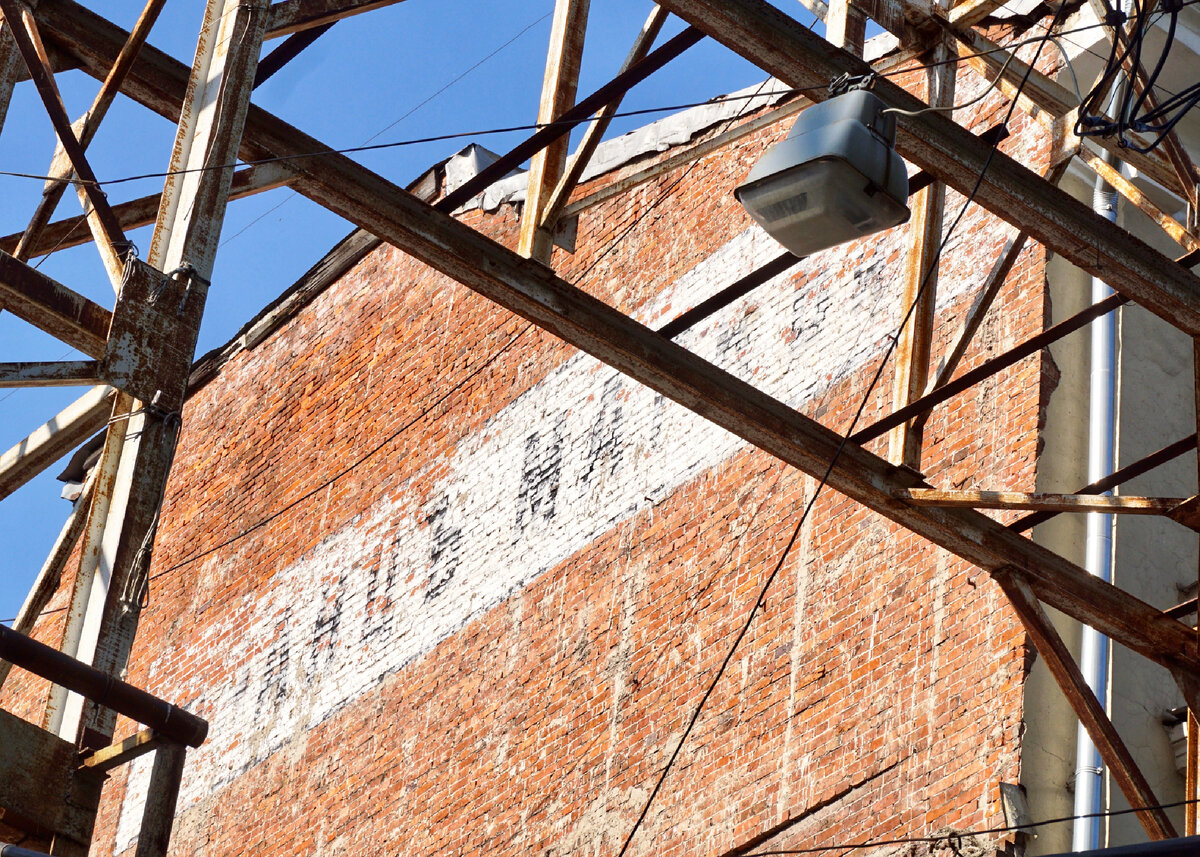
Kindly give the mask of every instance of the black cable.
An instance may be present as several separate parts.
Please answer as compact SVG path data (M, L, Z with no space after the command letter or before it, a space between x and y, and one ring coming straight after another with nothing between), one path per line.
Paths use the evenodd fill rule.
M273 521L347 475L384 449L393 441L431 413L458 391L488 368L535 326L530 321L500 348L491 355L486 360L419 413L401 426L356 460L302 495L244 530L216 545L195 553L152 575L149 579L155 580L208 556L238 541Z
M1151 94L1155 91L1175 41L1179 14L1184 5L1173 0L1164 0L1162 11L1146 12L1145 0L1133 0L1135 14L1131 17L1113 8L1105 1L1107 12L1103 23L1112 30L1111 47L1099 80L1082 102L1074 132L1080 136L1115 136L1120 146L1144 153L1151 152L1200 101L1200 82L1192 84L1151 109L1143 110ZM1152 71L1144 72L1139 92L1132 86L1122 89L1111 105L1112 117L1108 116L1102 102L1127 67L1141 69L1146 35L1163 15L1169 18L1164 43ZM1130 137L1130 132L1153 135L1149 142L1142 144ZM1133 23L1128 32L1122 28L1127 19Z
M950 226L945 232L917 290L913 301L903 316L896 334L892 337L848 428L843 435L819 482L816 486L777 562L761 587L746 620L693 713L684 731L618 853L618 857L624 857L635 836L708 701L757 615L771 586L787 559L807 519L846 447L876 387L905 327L919 304L948 242L980 188L999 145L999 138L992 145L973 187ZM1023 90L1046 43L1053 37L1055 27L1067 5L1061 4L1031 60L1011 101L1002 126L1008 126Z
M534 324L530 322L474 371L455 385L421 413L402 426L357 460L305 494L238 534L217 545L189 557L151 576L150 580L156 579L224 548L266 525L354 470L385 447L444 402L447 398L485 370L532 328ZM686 171L635 218L633 222L610 242L604 249L576 279L576 287L624 238L635 227L659 206L699 162L693 162ZM745 98L759 97L757 93Z
M949 839L993 835L1003 833L1026 831L1034 828L1092 818L1106 818L1148 811L1172 809L1195 803L1200 803L1200 799L1189 799L1170 803L1116 810L1111 810L1058 817L1034 822L980 829L952 830L944 834L883 840L868 840L857 843L839 843L796 849L779 849L747 852L743 857L774 857L778 855L790 855L809 854L832 850L850 850L893 845L944 842Z
M398 429L361 457L300 497L282 507L246 529L216 545L192 555L150 576L148 580L153 581L212 554L241 540L297 506L354 470L381 450L444 402L451 395L491 365L534 326L531 321L498 351L492 355L479 367L410 421ZM664 201L674 189L700 162L694 162L648 206L638 216L629 226L616 236L576 279L576 286L623 240L625 236ZM764 81L757 93L741 98L752 98L761 96L761 89L770 81ZM49 615L65 608L39 612L39 616ZM736 116L727 121L731 123L736 120Z
M393 148L398 148L465 138L524 131L536 131L555 126L560 122L506 126L414 138L384 143L358 146L244 161L221 165L212 165L181 170L142 174L100 181L98 185L111 185L196 172L217 170L304 159L335 154L349 154ZM800 94L798 89L781 89L749 95L733 94L700 101L623 111L613 114L613 118L632 117L657 113L672 112L713 104L763 97L783 98ZM956 65L966 60L1007 50L1007 46L1001 45L994 48L926 64L904 67L877 74L882 77L894 77L946 65ZM0 170L0 176L46 181L63 179L25 172ZM1054 34L1059 37L1080 33L1105 25L1099 23L1085 25ZM1200 0L1185 0L1178 8L1196 5ZM74 184L84 184L78 179L67 179ZM1193 86L1184 91L1190 96ZM1167 92L1162 86L1155 88Z

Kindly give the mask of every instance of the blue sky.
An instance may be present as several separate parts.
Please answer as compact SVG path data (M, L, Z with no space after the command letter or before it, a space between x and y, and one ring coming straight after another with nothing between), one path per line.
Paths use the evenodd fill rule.
M342 21L256 92L253 101L335 148L524 124L535 121L554 0L412 0ZM284 188L232 203L227 214L197 354L223 344L250 317L298 278L352 227L348 223ZM14 617L70 509L55 478L59 463L0 503L0 540L9 556L0 584L0 620ZM711 40L706 40L628 94L623 109L660 107L707 99L761 81L764 73ZM175 127L121 96L89 149L89 159L101 181L165 170ZM588 94L615 74L652 6L641 0L598 0L592 3L579 95ZM18 85L0 139L0 171L45 174L54 145L54 135L31 83ZM460 140L400 147L353 156L401 186L472 140L500 153L522 140L525 133L479 134ZM0 390L0 448L7 449L83 393L82 388ZM112 306L113 294L92 247L88 245L51 254L39 269L104 305ZM149 41L190 65L203 4L198 0L169 0ZM68 347L6 313L0 313L3 361L73 359ZM0 175L0 235L23 229L41 194L41 181ZM84 113L100 84L79 72L66 72L56 78L72 119ZM86 4L128 29L140 14L141 0ZM114 203L161 191L162 179L156 178L112 185L106 190ZM656 117L617 119L608 136L619 135ZM777 5L805 21L812 19L799 3L782 0ZM55 217L78 214L78 202L68 193ZM129 234L139 248L148 249L149 227ZM659 41L683 28L672 18Z

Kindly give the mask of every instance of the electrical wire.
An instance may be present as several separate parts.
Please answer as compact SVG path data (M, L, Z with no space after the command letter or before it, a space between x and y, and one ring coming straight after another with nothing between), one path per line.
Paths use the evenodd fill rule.
M1164 0L1161 11L1147 13L1145 3L1153 0L1132 0L1134 11L1132 16L1110 6L1105 0L1106 13L1103 24L1112 30L1111 47L1102 72L1096 84L1082 102L1074 130L1077 136L1115 136L1121 146L1144 154L1156 148L1191 109L1200 103L1200 79L1151 109L1145 109L1151 92L1155 90L1175 41L1179 14L1184 5L1176 0ZM1112 117L1108 115L1104 102L1126 67L1141 70L1146 35L1163 16L1169 17L1164 42L1153 69L1144 75L1140 88L1127 86L1119 92L1116 103L1111 105ZM1150 135L1149 143L1141 144L1129 136L1131 132ZM1127 21L1133 23L1127 32L1123 27Z
M355 470L383 450L409 429L428 416L461 389L485 371L510 349L534 327L533 323L528 323L478 366L415 416L402 425L357 459L303 494L244 530L209 548L197 552L150 576L151 581L158 579L227 547L265 526L309 499Z
M162 178L189 173L299 160L338 154L349 154L412 146L459 139L525 131L536 131L562 124L577 124L554 122L521 124L441 134L382 143L330 149L171 171L139 174L98 181L98 185L113 185L156 178ZM733 94L710 99L622 111L613 114L614 118L633 117L663 113L669 113L697 107L759 97L782 98L799 94L801 90L786 88L751 95ZM1047 37L1043 36L936 62L904 67L877 74L882 77L893 77L950 64L956 65L969 59L1001 52ZM43 175L25 172L0 170L0 176L23 178L40 181L63 180ZM1053 38L1060 38L1105 26L1105 23L1093 23L1055 33ZM1178 4L1180 9L1197 4L1200 0L1186 0ZM72 178L72 184L84 184L77 178ZM1167 91L1157 84L1156 89Z
M197 172L216 170L298 160L337 154L350 154L460 139L523 131L538 131L561 123L549 122L497 127L414 138L377 144L368 144L231 163L190 168L182 170L140 174L99 181L97 185L112 185ZM969 59L1007 51L1044 37L1035 37L1018 42L941 61L900 68L877 74L882 77L893 77L950 64L956 65ZM706 100L617 112L613 118L630 117L677 111L707 105L759 97L734 94ZM25 172L0 170L0 176L46 181L63 179ZM1084 25L1054 34L1055 39L1107 26L1102 22ZM761 93L763 97L783 98L800 94L795 88ZM1196 5L1200 0L1185 0L1177 4L1178 9ZM1166 92L1174 98L1178 95L1173 93L1156 83L1154 89ZM1078 81L1068 59L1076 90L1079 91ZM1068 39L1067 41L1094 55L1095 51L1089 50ZM75 184L85 184L76 177L68 180ZM957 109L963 105L938 109ZM1189 87L1184 94L1190 93L1194 87ZM1137 16L1129 16L1128 20L1135 20Z
M681 751L742 641L748 632L774 581L783 567L802 529L833 472L869 402L891 356L897 347L904 329L914 314L930 282L941 255L980 188L999 146L999 136L991 147L972 188L949 227L945 231L921 281L914 297L889 343L849 425L815 488L778 560L762 585L745 621L708 687L695 708L680 738L618 853L618 857L624 857ZM1013 115L1022 92L1050 34L1048 32L1029 64L1013 97L1001 127L1007 126ZM1049 28L1051 34L1066 8L1066 3L1060 5Z
M462 80L510 46L543 21L550 17L553 12L547 12L520 30L513 36L411 108L399 117L363 141L363 145L368 144L412 115L422 108L435 100ZM220 246L223 247L240 236L274 212L300 195L293 191L279 202L253 219L235 233L221 241Z
M886 839L867 840L855 843L837 843L793 849L776 849L746 852L745 857L781 857L785 855L813 854L828 851L845 851L893 845L935 843L968 837L974 837L1026 831L1040 827L1092 818L1108 818L1148 811L1173 809L1195 803L1200 803L1200 799L1189 799L1171 803L1058 817L1016 825L1008 825L979 829L952 830L942 834Z

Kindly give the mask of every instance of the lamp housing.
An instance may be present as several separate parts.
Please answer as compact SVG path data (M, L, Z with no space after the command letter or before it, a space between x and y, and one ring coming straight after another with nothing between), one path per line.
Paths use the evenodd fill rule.
M803 256L904 223L911 216L907 206L908 182L904 162L893 148L896 122L879 98L866 90L853 90L802 111L787 137L770 148L749 173L745 182L734 191L737 199L763 229L796 256Z

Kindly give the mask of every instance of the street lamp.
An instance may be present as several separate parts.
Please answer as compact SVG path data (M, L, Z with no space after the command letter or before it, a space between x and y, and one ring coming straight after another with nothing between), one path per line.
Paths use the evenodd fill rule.
M799 257L904 223L909 217L907 176L903 161L894 150L895 119L878 97L859 88L808 108L800 115L787 137L767 151L734 194L755 221L784 247Z

